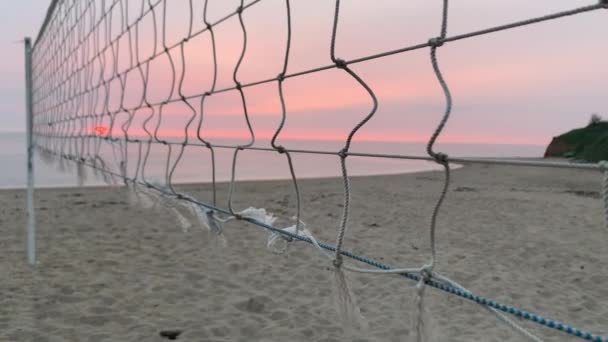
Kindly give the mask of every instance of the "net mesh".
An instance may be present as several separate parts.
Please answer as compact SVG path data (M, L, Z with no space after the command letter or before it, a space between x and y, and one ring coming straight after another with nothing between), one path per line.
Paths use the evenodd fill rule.
M418 276L409 275L423 284L434 284L476 301L472 294L442 276L434 274L436 222L450 183L450 164L454 160L434 147L450 117L453 98L440 66L440 52L443 45L473 37L602 9L608 6L605 1L586 6L454 36L449 35L449 1L443 0L441 20L437 24L437 35L421 43L347 60L337 54L336 45L341 15L339 0L335 1L330 47L327 52L332 64L318 66L307 70L289 73L292 42L292 8L289 0L282 1L282 12L274 14L284 19L286 37L276 37L282 44L280 72L272 78L243 82L242 69L248 50L250 28L245 14L262 0L240 1L234 10L219 19L211 20L209 14L210 0L173 1L161 0L60 0L53 2L32 52L33 106L33 125L35 144L45 161L57 163L61 169L74 168L83 183L89 170L108 183L120 183L132 188L134 197L148 207L159 204L171 209L185 230L190 224L180 215L180 210L191 210L214 233L221 234L221 223L228 219L242 219L272 230L274 240L279 235L289 239L297 238L333 252L334 266L341 272L344 255L353 257L343 249L350 213L349 156L382 158L427 159L441 165L444 175L443 186L433 209L429 227L432 256L428 264L416 269ZM351 145L357 134L376 114L379 102L373 88L353 69L352 65L412 51L429 50L429 62L445 97L443 114L427 143L427 157L350 152ZM289 105L284 94L284 84L295 78L334 69L343 73L357 85L365 95L370 107L351 128L340 150L331 152L318 150L293 150L280 144L281 133L289 116ZM296 200L293 228L277 229L263 219L247 216L253 209L239 210L233 204L240 153L253 150L282 155L290 175ZM333 155L339 159L344 188L344 204L334 246L317 243L301 221L300 189L292 157L294 153ZM186 148L197 148L207 152L213 190L212 199L201 200L179 192L174 186L174 175L183 159ZM274 84L281 111L281 118L267 147L256 146L256 132L251 124L248 90ZM209 101L220 94L233 94L231 105L237 108L246 132L246 139L241 143L221 144L212 141L207 116ZM218 87L219 64L218 45L222 43L217 34L224 24L237 21L240 31L240 43L233 46L232 85ZM228 200L225 206L217 202L215 153L219 149L232 151L231 176ZM199 70L191 70L186 51L193 46L209 59L208 82L190 82ZM165 171L159 179L149 175L153 148L164 150ZM174 135L166 134L172 127L167 118L175 114L177 108L183 119ZM181 22L181 32L176 33L170 18L174 10ZM516 310L483 302L486 306L517 315ZM585 332L566 326L561 330L586 338ZM195 39L205 36L208 42L204 49L199 49ZM354 258L381 269L388 270L372 260ZM160 67L165 71L165 77L159 80L153 71ZM345 282L343 273L335 276Z

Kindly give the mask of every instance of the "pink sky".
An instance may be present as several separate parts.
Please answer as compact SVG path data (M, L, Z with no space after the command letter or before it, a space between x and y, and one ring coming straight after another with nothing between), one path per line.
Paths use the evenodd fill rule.
M608 85L608 44L604 44L606 27L606 11L595 12L447 44L439 49L439 62L454 97L454 112L441 141L448 142L473 142L546 144L553 136L571 128L585 125L591 113L608 113L605 91ZM362 140L426 140L442 115L444 104L443 95L432 71L428 48L356 64L351 67L374 89L380 103L378 113L356 136ZM423 42L438 34L441 2L384 0L379 2L349 0L343 2L337 44L337 55L347 60ZM287 123L281 137L304 139L344 139L349 130L368 112L371 102L361 87L343 71L333 69L311 75L286 80L284 85L288 114ZM248 33L248 50L238 76L242 83L275 77L281 70L286 38L284 1L264 0L245 11L244 18ZM288 73L330 64L329 47L334 2L323 0L292 1L292 47ZM516 0L505 3L469 0L451 2L448 36L594 3L595 1L531 1ZM206 101L204 134L209 138L248 136L237 91L213 95ZM22 62L18 46L10 44L9 61L2 66L3 78L0 84L3 102L0 106L4 130L21 130L23 117L21 92ZM267 138L273 134L280 118L277 86L275 82L245 90L250 116L258 137ZM187 94L202 93L209 88L212 72L209 35L201 34L186 45L186 75L183 91ZM217 27L219 67L218 88L233 87L232 74L243 40L236 16ZM12 30L2 30L3 43L34 34L45 6L32 0L20 4L2 4L2 12L16 11L29 18ZM151 64L150 102L159 102L166 98L170 85L168 57L162 56ZM169 5L167 40L172 43L182 38L187 29L188 0L172 0ZM180 135L191 113L182 103L165 107L161 130L166 135ZM141 95L141 83L135 73L128 78L126 106L137 103ZM234 9L239 1L211 1L210 16L213 21ZM143 57L152 50L151 39L142 40L140 51ZM132 133L140 133L144 112L136 115ZM178 64L177 77L182 73L180 54L177 49L172 54ZM195 0L195 11L202 13L203 0ZM142 33L151 28L149 21L143 20ZM119 61L119 69L124 69L128 64L126 58ZM117 98L117 83L111 92L112 97ZM195 31L203 26L200 19L195 24ZM135 8L138 1L129 1ZM198 109L197 99L192 104Z

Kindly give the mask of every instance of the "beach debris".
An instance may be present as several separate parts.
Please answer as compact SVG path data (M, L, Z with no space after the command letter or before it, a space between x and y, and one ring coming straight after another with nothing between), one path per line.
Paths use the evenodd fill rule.
M164 331L160 331L159 335L164 338L170 340L177 340L182 333L182 331L180 330L162 330Z

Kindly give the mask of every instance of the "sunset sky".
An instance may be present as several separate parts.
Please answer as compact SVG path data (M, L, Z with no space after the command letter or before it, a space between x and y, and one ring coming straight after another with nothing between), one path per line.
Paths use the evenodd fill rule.
M607 23L605 10L575 16L446 44L438 51L439 63L454 97L454 112L441 141L461 142L547 144L553 136L569 129L585 125L592 112L608 116L608 64ZM356 64L351 67L376 91L380 105L377 114L359 133L357 139L392 141L425 141L443 113L444 97L432 71L428 48ZM337 56L347 60L424 42L439 34L441 1L349 0L343 2L337 39ZM342 70L331 70L286 80L284 84L288 115L282 138L342 140L351 128L369 111L371 103L363 89ZM0 131L23 131L24 121L23 47L15 42L26 36L35 37L43 19L49 0L0 2L0 43L4 47L0 68ZM286 34L285 4L283 0L264 0L243 12L249 43L246 56L238 75L242 83L276 77L282 67ZM454 35L590 4L597 1L550 0L536 1L523 0L503 1L460 0L451 2L448 36ZM331 64L329 49L334 2L327 0L292 0L292 46L288 73ZM211 96L205 104L206 125L204 131L207 137L243 137L247 134L238 93L233 91ZM278 123L280 112L277 84L273 82L244 90L257 137L270 138ZM201 34L185 46L186 73L183 90L187 94L204 93L209 87L212 75L209 34ZM219 62L218 89L233 86L232 73L241 48L242 36L238 20L235 16L216 28ZM187 29L188 0L169 0L167 42L172 43L182 38ZM160 102L166 98L171 79L166 56L152 62L149 100ZM166 107L162 130L167 135L181 134L184 124L191 115L186 106L180 103ZM210 21L215 21L235 9L239 1L214 0L210 2ZM136 104L141 95L141 84L134 78L129 78L125 105ZM202 27L202 0L195 0L196 21L195 30ZM142 34L141 55L152 49L151 35ZM133 125L141 126L146 113L139 113ZM118 61L119 69L129 66L126 58ZM179 62L179 50L174 50L172 55ZM130 0L130 5L136 7L138 1ZM178 75L183 71L179 64Z

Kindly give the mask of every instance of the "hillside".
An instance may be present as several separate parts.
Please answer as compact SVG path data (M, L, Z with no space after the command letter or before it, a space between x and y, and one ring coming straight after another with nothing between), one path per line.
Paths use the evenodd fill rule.
M606 121L592 123L585 127L572 130L559 136L553 138L545 153L545 157L568 157L592 162L596 162L602 160L608 160L608 122Z

